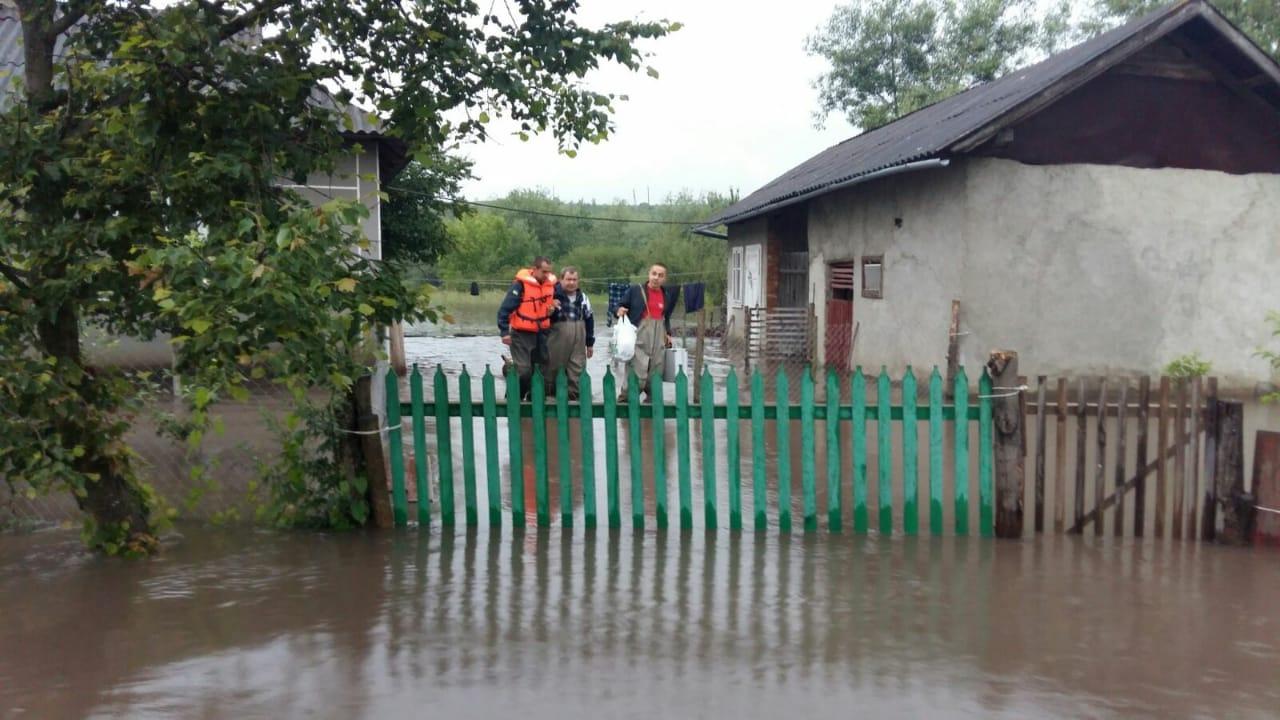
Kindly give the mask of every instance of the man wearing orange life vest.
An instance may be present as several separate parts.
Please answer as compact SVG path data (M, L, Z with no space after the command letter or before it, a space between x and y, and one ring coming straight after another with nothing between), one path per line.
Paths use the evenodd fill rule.
M554 297L556 281L550 261L546 256L536 257L531 266L518 272L497 313L497 323L504 344L510 347L512 360L520 379L521 399L528 398L534 367L542 367L545 374L549 358L547 334L551 326L551 314L559 306Z

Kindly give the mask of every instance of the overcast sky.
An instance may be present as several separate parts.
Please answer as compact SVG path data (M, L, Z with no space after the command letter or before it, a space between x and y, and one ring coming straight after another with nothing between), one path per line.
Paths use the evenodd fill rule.
M616 70L598 73L592 83L598 90L629 95L629 101L617 104L616 133L601 145L585 145L574 159L557 154L555 142L549 136L522 142L494 123L495 136L486 143L465 149L474 160L477 179L463 188L467 198L496 198L515 188L546 188L565 200L658 200L683 190L699 193L737 188L745 195L819 151L855 134L843 118L831 116L821 131L813 126L816 93L811 83L822 71L825 63L804 53L804 41L832 12L834 0L789 0L783 4L726 0L583 0L580 21L593 26L612 20L665 18L685 24L677 34L646 44L655 54L648 62L661 74L658 79Z

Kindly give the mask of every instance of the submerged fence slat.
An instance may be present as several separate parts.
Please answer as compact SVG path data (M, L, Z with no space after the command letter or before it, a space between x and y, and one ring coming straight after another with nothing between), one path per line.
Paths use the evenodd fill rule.
M1156 492L1154 512L1154 537L1161 538L1165 537L1165 518L1167 503L1167 454L1170 420L1170 378L1161 376L1159 388L1159 408L1158 431Z
M828 523L829 531L835 533L842 532L841 469L843 465L840 438L839 416L840 386L838 377L834 370L827 371L826 402L827 471Z
M1046 435L1047 431L1046 412L1046 376L1040 375L1037 380L1036 421L1036 443L1034 503L1034 532L1039 535L1045 531L1046 466Z
M475 458L473 413L473 402L471 396L471 380L464 364L459 380L459 396L461 404L461 420L460 424L461 438L461 450L463 458L464 497L467 527L478 526L477 492L474 457Z
M1054 517L1054 531L1059 534L1063 533L1065 528L1066 494L1067 476L1066 472L1067 450L1067 409L1068 399L1066 378L1059 378L1057 386L1057 406L1055 410L1056 421L1055 426L1055 458Z
M929 490L930 504L929 517L931 534L937 536L943 533L944 514L943 507L943 490L944 468L943 460L944 420L942 415L943 381L938 367L934 366L930 377L929 392Z
M689 426L688 379L681 367L675 382L678 482L680 527L685 530L692 529L692 492L690 434Z
M428 525L430 518L429 485L428 480L428 457L426 447L426 427L423 400L423 379L416 363L410 376L410 388L414 469L417 500L417 521L422 526ZM388 392L388 400L395 398L398 407L399 403L397 384L395 396ZM397 447L403 452L403 447L396 443L393 447ZM389 377L395 376L389 372Z
M557 440L560 493L561 527L570 528L573 524L573 501L572 474L573 466L569 459L571 455L570 430L568 412L568 392L566 371L562 368L557 371L555 382L555 399L557 411Z
M1127 446L1126 448L1128 398L1129 382L1122 378L1120 388L1117 422L1117 448L1115 462L1114 487L1120 491L1127 479L1126 474ZM1125 498L1126 492L1118 492L1113 525L1113 533L1115 537L1123 537L1124 532L1125 508Z
M1138 477L1134 491L1134 510L1133 531L1134 537L1141 537L1145 534L1146 500L1146 474L1143 470L1147 467L1148 449L1150 391L1150 379L1146 376L1139 378L1137 431L1136 446L1136 466ZM1163 448L1157 452L1163 453Z
M969 531L969 460L968 455L969 433L969 424L959 418L967 417L968 399L968 380L964 368L960 367L956 373L954 387L954 401L958 419L954 422L955 440L955 465L954 469L955 483L955 511L954 526L956 535L967 535Z
M520 412L520 381L513 365L506 376L506 393L508 420L508 433L512 511L512 520L514 528L526 528L525 485L523 454L522 422Z
M441 520L443 526L450 527L456 523L450 424L448 409L443 403L436 403L436 422L437 450L440 488ZM441 367L437 366L433 381L433 397L446 398L448 393L447 382Z
M755 530L763 532L767 527L766 489L765 419L764 414L764 385L762 377L758 369L753 372L751 380L751 400L752 418L751 422L752 446L753 513Z
M634 372L628 372L627 384L628 437L630 466L630 479L632 510L632 525L634 529L643 529L645 524L644 511L643 470L643 459L640 448L641 427L639 393L639 380Z
M851 428L852 444L854 527L854 533L867 533L869 528L867 475L866 418L866 382L861 367L857 367L851 381L852 419Z
M730 510L730 530L740 531L742 527L740 457L738 408L739 404L739 390L736 372L732 368L726 379L726 406L729 410L729 418L726 427L726 435L728 475L728 490Z
M702 417L700 423L702 434L702 443L701 450L703 462L702 482L704 495L704 522L708 530L716 530L718 526L716 488L717 481L716 466L716 447L713 415L714 401L714 382L708 369L704 368L701 381L700 398Z
M596 528L598 524L594 442L594 426L591 413L587 412L580 415L579 424L582 464L582 479L584 518L584 526L589 529ZM589 373L582 372L579 379L579 406L584 409L589 408L592 402L592 386Z
M1078 527L1084 516L1085 492L1087 440L1087 405L1085 391L1085 381L1082 377L1078 382L1076 456L1073 525Z
M661 373L652 376L647 386L655 415L651 422L653 442L654 468L653 467L656 519L658 529L667 529L669 525L668 491L666 473L665 422L666 410Z
M610 369L607 369L602 383L605 445L607 522L610 529L617 529L621 528L619 463L618 454L618 428L615 392L616 388L615 379Z
M1202 381L1200 377L1196 377L1191 382L1190 431L1191 446L1190 450L1191 454L1190 473L1188 485L1188 497L1186 511L1186 539L1193 540L1198 537L1197 528L1197 500L1200 495L1200 453L1201 409L1200 405L1202 386Z
M549 484L547 462L547 449L545 404L545 379L539 367L534 368L531 383L531 397L533 405L533 414L532 423L534 458L536 522L539 528L548 528L551 524L549 502Z
M498 450L496 397L495 378L487 364L482 381L482 393L485 439L489 518L490 526L497 527L501 526L501 477Z
M801 455L804 532L809 533L817 531L815 477L815 454L814 383L810 370L805 368L801 382L801 438L802 446Z
M980 411L979 434L979 532L982 537L992 537L994 533L994 474L992 426L992 414L993 410L991 400L993 393L992 380L985 368L979 382L979 407Z
M393 501L393 518L396 526L407 526L407 499L404 479L403 448L400 429L401 419L401 412L398 383L394 372L388 371L384 385L386 391L388 438Z
M1106 458L1107 434L1106 428L1107 388L1107 380L1104 376L1100 381L1098 395L1095 435L1097 453L1094 464L1094 508L1098 512L1094 525L1094 536L1103 536L1104 523L1103 502L1105 496Z
M877 462L878 480L879 532L884 535L892 535L893 530L892 473L892 461L891 442L892 438L890 405L891 383L886 369L882 367L877 384L877 405L878 409L877 428L878 454Z
M1171 535L1174 539L1183 540L1183 528L1186 473L1186 447L1185 424L1187 412L1187 390L1185 381L1179 381L1177 385L1177 394L1173 435L1176 452L1174 459L1174 470L1172 494L1173 506L1172 510Z
M777 455L779 511L778 515L780 532L789 534L792 530L792 471L790 447L790 424L778 422L777 427ZM789 382L784 370L780 368L776 376L775 394L779 416L789 416Z
M906 535L910 536L918 534L919 511L918 506L918 473L917 422L916 418L917 394L916 380L911 367L908 367L903 378L902 389L903 422L902 429L904 495L903 514L903 530Z

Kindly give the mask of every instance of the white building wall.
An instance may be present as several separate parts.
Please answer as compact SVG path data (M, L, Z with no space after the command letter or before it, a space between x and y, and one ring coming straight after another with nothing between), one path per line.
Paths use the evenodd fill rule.
M949 168L907 174L834 193L811 202L808 228L814 300L823 323L826 263L884 255L883 299L862 298L859 274L853 316L860 325L854 361L874 370L885 364L894 372L945 363L951 300L961 300L961 362L975 373L994 347L1018 350L1021 370L1031 375L1154 373L1176 356L1199 351L1227 386L1242 389L1272 379L1269 367L1254 352L1270 340L1265 313L1280 308L1280 295L1273 290L1280 267L1280 177L1269 175L1234 176L1210 171L1148 170L1092 165L1032 166L1004 160L977 159L954 162Z

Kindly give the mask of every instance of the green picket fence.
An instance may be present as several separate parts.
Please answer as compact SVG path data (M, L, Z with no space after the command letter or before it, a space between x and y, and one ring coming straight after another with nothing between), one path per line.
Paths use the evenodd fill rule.
M867 402L867 381L860 368L851 377L851 403L841 403L840 378L833 372L826 373L826 402L815 403L815 381L807 369L800 380L799 403L792 402L787 374L777 372L773 404L765 404L764 378L758 370L751 375L748 404L741 404L737 374L731 370L723 385L724 403L716 404L716 385L708 371L700 377L700 402L692 403L688 379L682 371L674 384L674 402L666 400L659 377L654 377L651 404L640 403L634 376L630 378L627 403L616 402L615 377L608 371L602 381L603 402L592 402L592 377L581 375L579 401L569 401L564 373L558 375L553 399L546 398L540 373L534 376L530 402L506 402L518 396L519 382L513 371L504 378L504 402L498 402L498 379L487 368L481 379L482 399L477 405L465 367L458 380L457 400L449 400L447 378L438 365L433 376L433 401L424 401L423 377L416 364L409 378L410 401L401 402L397 377L389 373L386 382L394 522L401 527L409 522L401 418L410 417L419 526L428 526L436 502L444 526L457 523L451 418L460 419L462 484L466 524L479 524L477 482L487 483L489 525L502 525L504 495L498 418L505 418L509 466L506 498L513 527L524 528L527 521L524 473L525 432L532 435L536 522L539 527L552 526L548 461L549 435L554 434L558 453L560 527L575 525L575 474L586 528L598 526L595 418L603 425L606 521L609 528L622 527L620 457L628 457L633 528L645 527L645 480L649 476L658 529L669 527L671 510L667 472L666 422L653 422L654 417L675 421L679 527L693 528L691 421L698 421L701 438L704 525L712 531L722 523L716 488L720 479L727 480L729 529L743 530L743 478L740 440L741 422L750 421L751 451L749 474L755 530L767 530L771 513L781 532L792 532L792 424L799 423L803 530L818 531L816 438L820 423L826 436L825 488L828 531L842 532L844 516L842 470L851 459L853 532L869 532L867 423L875 423L878 455L879 533L895 532L893 497L895 479L902 492L901 532L912 536L920 531L918 423L928 422L928 532L944 534L944 475L950 466L954 490L953 533L969 533L971 422L978 422L978 494L980 535L993 535L993 487L991 378L983 372L974 405L964 369L955 375L953 404L943 404L943 380L936 367L930 375L926 402L920 402L916 379L909 368L900 383L901 404L891 404L892 381L883 370L876 379L875 402ZM434 419L438 497L429 497L427 419ZM716 422L724 422L727 467L718 468ZM581 461L571 462L571 420L577 420ZM894 426L900 439L901 473L896 479L892 462ZM767 488L772 469L777 503L768 508ZM767 461L766 437L775 438L774 466ZM953 457L944 458L945 436L952 433ZM848 447L840 440L843 423L852 425ZM630 442L619 445L619 424L624 422ZM639 452L632 452L637 437L647 441ZM650 433L645 437L641 420L650 420ZM476 438L476 420L482 421L482 438Z

